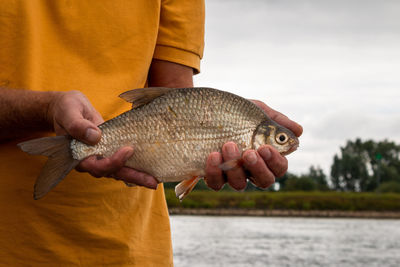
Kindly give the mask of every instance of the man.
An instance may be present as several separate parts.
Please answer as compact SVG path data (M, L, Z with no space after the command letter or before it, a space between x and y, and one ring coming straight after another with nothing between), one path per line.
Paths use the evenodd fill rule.
M109 119L129 109L128 105L116 96L129 89L147 86L182 87L193 87L192 74L198 72L203 49L204 2L200 0L194 1L97 1L90 4L83 1L4 1L0 3L0 95L0 212L0 264L7 265L93 266L102 265L131 266L172 266L172 254L168 214L162 185L158 185L153 177L123 166L126 159L135 152L134 147L123 147L110 158L102 159L91 157L82 162L70 175L44 198L37 201L32 200L32 186L46 159L39 157L32 157L17 149L16 144L24 140L51 134L68 134L89 144L95 144L102 137L98 126L104 119ZM266 188L287 169L287 160L271 147L264 147L256 151L246 151L243 156L246 168L253 174L256 185ZM236 145L228 142L223 148L223 153L213 152L207 160L207 185L218 191L226 182L239 191L247 185L243 167L227 172L227 182L218 166L222 161L241 156ZM292 129L297 135L301 135L301 127L260 102L256 102L280 123ZM93 179L93 177L112 177L143 186L129 188L114 179Z

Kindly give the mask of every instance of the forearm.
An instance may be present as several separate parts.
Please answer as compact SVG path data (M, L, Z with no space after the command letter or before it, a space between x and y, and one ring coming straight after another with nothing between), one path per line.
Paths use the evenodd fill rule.
M56 96L58 92L46 92L0 88L0 142L10 139L23 136L36 131L41 131L52 130L53 126L51 121L49 119L47 114L49 105Z
M193 69L190 67L166 61L153 59L152 63L149 71L148 82L149 87L169 87L173 88L188 87L193 87Z

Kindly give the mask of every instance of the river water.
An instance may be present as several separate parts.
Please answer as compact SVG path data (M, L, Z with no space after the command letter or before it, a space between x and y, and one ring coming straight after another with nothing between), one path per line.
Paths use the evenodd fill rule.
M306 266L400 266L400 220L358 219L297 218L255 217L184 216L171 216L171 221L175 267L188 266Z

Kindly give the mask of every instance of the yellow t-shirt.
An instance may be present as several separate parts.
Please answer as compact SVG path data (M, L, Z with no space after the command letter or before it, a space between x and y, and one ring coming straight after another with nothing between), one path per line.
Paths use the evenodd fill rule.
M203 49L204 0L188 1L146 0L126 1L118 0L76 1L72 0L44 1L34 0L16 1L0 1L0 87L34 90L81 90L106 120L129 109L130 105L116 96L127 90L145 86L151 59L156 58L190 66L199 72L199 64ZM32 196L34 182L45 161L44 157L30 156L17 149L16 145L20 140L0 144L0 265L65 266L77 265L90 266L168 266L172 265L172 249L168 214L162 185L155 191L141 187L128 188L122 182L104 178L98 179L74 171L43 199L35 201Z

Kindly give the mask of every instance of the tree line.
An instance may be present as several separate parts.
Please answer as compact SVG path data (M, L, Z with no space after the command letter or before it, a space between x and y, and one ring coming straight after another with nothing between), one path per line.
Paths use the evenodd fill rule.
M282 178L277 180L280 191L312 191L316 190L325 191L329 190L355 192L396 192L400 193L400 145L388 140L378 141L371 140L363 141L358 138L354 141L348 140L346 145L340 148L340 152L334 155L329 176L325 174L321 168L313 166L310 167L308 173L298 176L288 173Z

